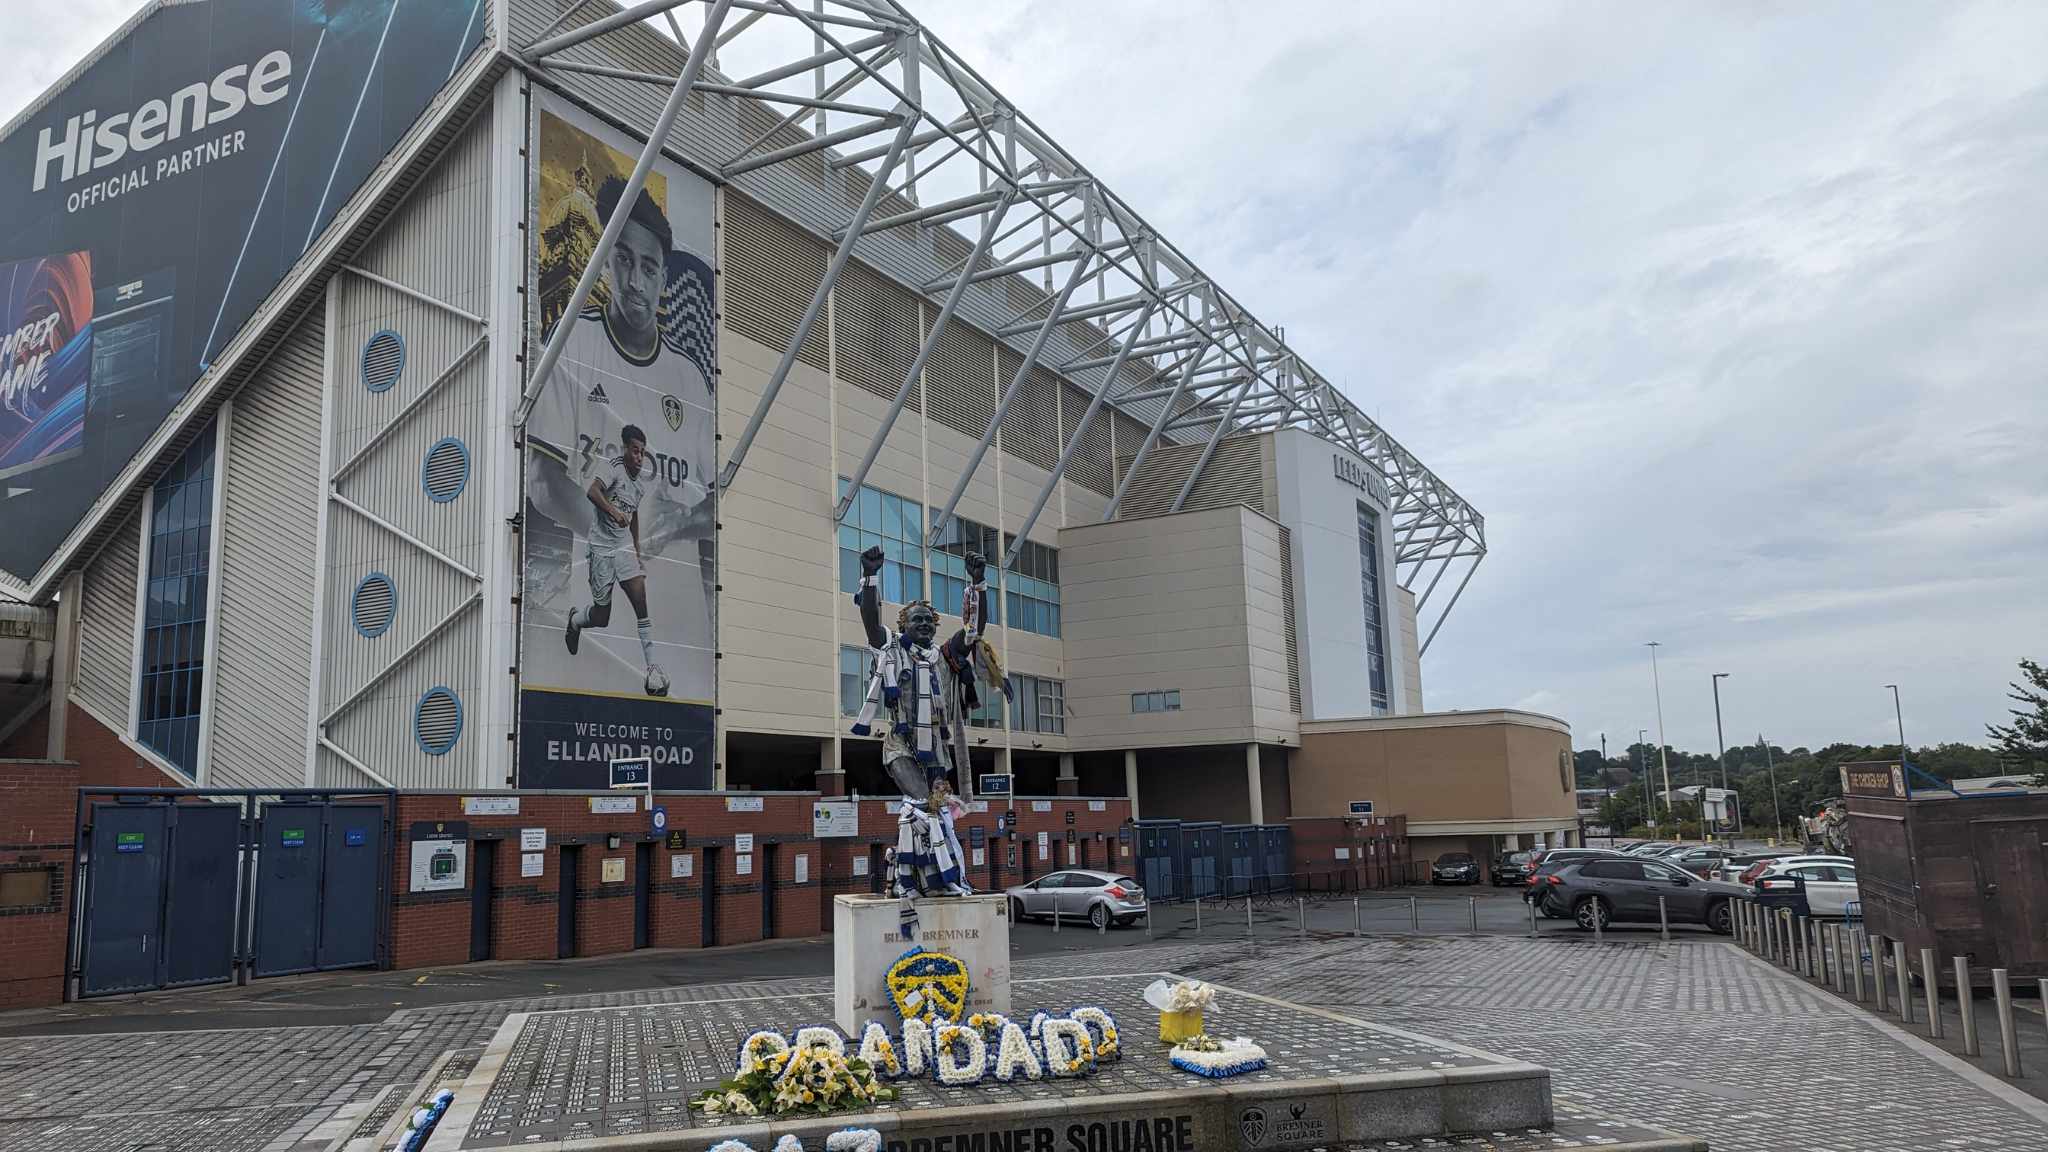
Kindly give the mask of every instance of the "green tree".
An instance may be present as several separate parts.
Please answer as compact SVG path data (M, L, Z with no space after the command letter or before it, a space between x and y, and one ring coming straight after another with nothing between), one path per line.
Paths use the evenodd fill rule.
M2005 725L1987 725L1987 733L2012 769L2032 771L2036 785L2048 782L2048 669L2032 660L2021 659L2020 668L2029 686L2011 682L2008 697L2023 707L2008 709L2014 721Z

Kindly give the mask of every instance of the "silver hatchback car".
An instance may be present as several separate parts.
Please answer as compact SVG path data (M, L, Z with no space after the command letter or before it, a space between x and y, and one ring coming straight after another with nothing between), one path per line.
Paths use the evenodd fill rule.
M1146 895L1134 879L1114 872L1069 869L1049 874L1029 883L1006 888L1011 922L1018 923L1031 918L1052 919L1057 911L1059 919L1074 922L1086 920L1091 927L1126 926L1146 913Z

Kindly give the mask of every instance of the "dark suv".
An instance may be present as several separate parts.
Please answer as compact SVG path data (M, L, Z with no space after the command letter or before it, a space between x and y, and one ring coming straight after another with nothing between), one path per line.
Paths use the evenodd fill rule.
M1568 911L1562 906L1552 904L1545 899L1547 890L1543 880L1570 865L1594 859L1621 859L1623 854L1610 849L1586 848L1554 848L1532 851L1523 899L1527 902L1535 903L1544 916L1563 917Z
M1491 872L1491 881L1494 887L1514 886L1524 886L1534 869L1535 851L1518 851L1507 854L1496 861Z
M1672 865L1653 860L1595 859L1568 865L1539 879L1546 903L1565 910L1581 927L1589 930L1618 922L1658 922L1660 896L1668 922L1704 924L1720 935L1731 932L1733 899L1747 895L1742 886L1700 879Z
M1436 859L1431 870L1431 884L1476 884L1480 882L1480 868L1475 858L1468 853L1457 852L1443 854Z

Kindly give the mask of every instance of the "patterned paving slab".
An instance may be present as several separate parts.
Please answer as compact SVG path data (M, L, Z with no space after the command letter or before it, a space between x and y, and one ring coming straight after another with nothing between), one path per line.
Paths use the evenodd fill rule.
M524 1017L467 1128L462 1148L497 1148L742 1124L746 1121L691 1113L687 1100L730 1075L736 1051L746 1035L765 1026L786 1032L830 1020L832 1005L828 995L795 994L772 997L531 1014ZM1002 1106L1096 1098L1105 1105L1132 1094L1190 1092L1207 1083L1171 1067L1152 1033L1157 1014L1141 1001L1142 988L1159 973L1016 981L1012 1017L1022 1021L1037 1009L1059 1012L1084 1004L1102 1005L1116 1016L1125 1034L1127 1057L1082 1080L953 1088L930 1081L900 1081L901 1098L881 1111ZM1275 1085L1340 1076L1487 1067L1506 1063L1485 1053L1390 1028L1366 1025L1255 995L1224 990L1208 1016L1212 1032L1254 1037L1268 1053L1269 1069L1232 1079L1231 1085Z

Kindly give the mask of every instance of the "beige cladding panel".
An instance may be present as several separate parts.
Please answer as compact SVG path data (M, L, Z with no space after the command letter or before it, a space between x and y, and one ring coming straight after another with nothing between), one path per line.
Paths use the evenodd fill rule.
M1575 812L1573 795L1559 787L1556 752L1569 744L1569 735L1550 726L1507 718L1492 720L1483 715L1448 713L1402 718L1399 725L1361 721L1355 729L1320 724L1303 733L1290 773L1295 814L1302 816L1341 815L1350 800L1372 799L1383 813L1404 815L1414 822L1465 822L1568 818Z

